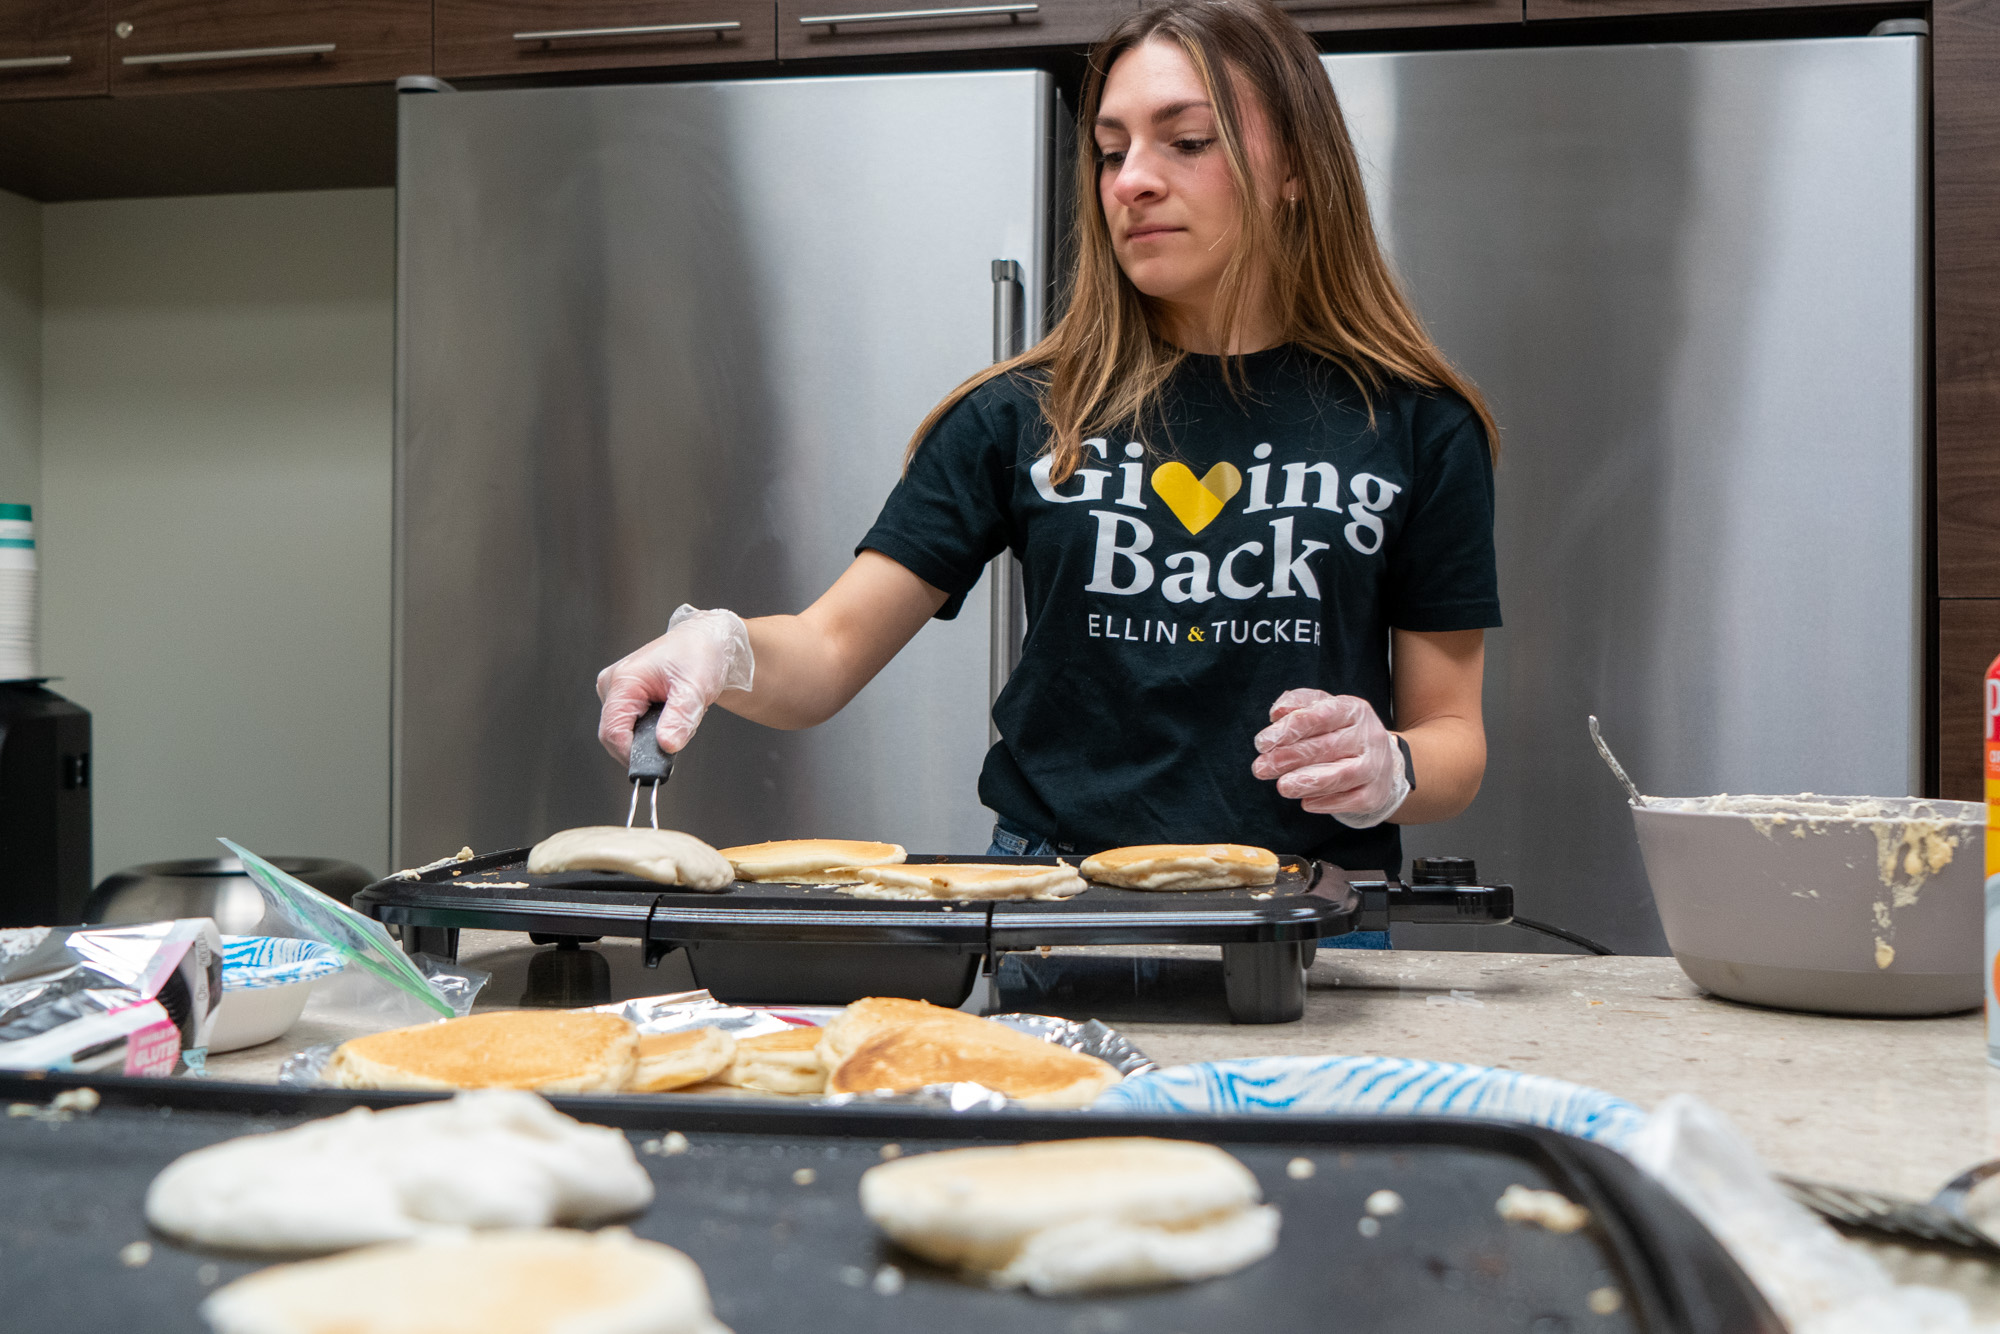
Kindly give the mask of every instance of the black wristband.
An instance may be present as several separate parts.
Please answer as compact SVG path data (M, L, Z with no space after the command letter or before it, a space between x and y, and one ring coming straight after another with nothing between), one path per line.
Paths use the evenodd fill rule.
M1397 734L1396 740L1402 754L1405 777L1409 790L1414 791L1416 787L1412 754L1410 746L1406 738Z

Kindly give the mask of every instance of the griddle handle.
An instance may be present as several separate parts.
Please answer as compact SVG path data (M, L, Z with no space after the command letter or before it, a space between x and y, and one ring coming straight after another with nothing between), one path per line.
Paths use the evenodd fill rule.
M656 784L670 779L674 756L663 751L658 742L657 729L663 710L663 703L654 703L641 717L635 725L631 744L628 776L631 782Z
M1405 885L1390 881L1387 894L1388 917L1391 921L1424 924L1499 925L1512 920L1514 894L1512 885Z

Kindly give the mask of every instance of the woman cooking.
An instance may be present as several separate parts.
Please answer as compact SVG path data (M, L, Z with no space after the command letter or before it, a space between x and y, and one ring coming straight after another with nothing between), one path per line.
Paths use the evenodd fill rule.
M1082 854L1131 843L1229 841L1318 856L1350 869L1400 869L1399 825L1447 819L1469 804L1483 776L1483 628L1499 624L1492 537L1494 424L1476 389L1449 365L1402 296L1374 239L1356 155L1313 43L1267 0L1176 0L1127 17L1094 50L1083 94L1074 260L1065 314L1038 346L959 385L915 431L903 475L842 576L801 615L753 618L681 608L665 634L600 673L601 741L623 759L636 717L661 700L660 745L679 751L711 703L775 728L811 727L838 712L932 618L953 618L990 559L1010 548L1022 563L1028 626L1019 666L993 708L997 732L977 792L997 816L993 854Z

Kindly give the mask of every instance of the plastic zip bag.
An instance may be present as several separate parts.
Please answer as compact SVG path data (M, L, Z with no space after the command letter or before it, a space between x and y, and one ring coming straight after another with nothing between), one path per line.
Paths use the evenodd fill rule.
M238 857L264 894L272 913L300 938L321 941L339 950L349 969L315 988L315 1005L324 999L346 1006L363 1004L392 1018L403 1011L403 1022L460 1017L470 1012L475 996L491 975L442 960L407 956L381 924L347 907L225 837L218 840Z
M1958 1293L1898 1283L1871 1254L1840 1237L1828 1224L1783 1193L1749 1145L1721 1113L1687 1094L1668 1097L1625 1146L1626 1153L1675 1193L1726 1246L1795 1334L2000 1334L2000 1326L1978 1320Z

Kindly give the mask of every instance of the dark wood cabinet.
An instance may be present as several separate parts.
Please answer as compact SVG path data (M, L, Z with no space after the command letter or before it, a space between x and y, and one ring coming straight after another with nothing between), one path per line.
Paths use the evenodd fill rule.
M1932 215L1935 393L1935 525L1938 593L1944 598L2000 598L2000 3L1995 0L1941 0L1932 9L1933 158Z
M772 60L777 57L775 0L590 0L584 4L554 0L437 0L435 12L435 72L443 78L524 75L544 72Z
M1983 801L1983 679L1990 664L2000 653L2000 599L1944 599L1939 604L1937 667L1939 796L1953 800Z
M258 88L387 82L403 75L431 73L432 0L345 0L308 4L292 0L111 0L110 85L112 93L205 92Z
M1865 4L1872 0L1525 0L1527 19L1531 21L1560 19L1601 18L1694 13L1717 11L1766 11L1803 8L1824 8L1830 5Z
M1012 3L969 0L965 3L941 3L937 0L777 0L778 54L781 59L978 50L1011 47L1086 45L1100 37L1118 17L1138 7L1138 0L1044 0Z
M0 5L0 99L36 99L104 94L107 87L107 0L16 0Z
M1520 23L1524 17L1523 0L1319 0L1277 0L1277 4L1309 32L1322 32L1361 29L1384 29L1483 23Z

